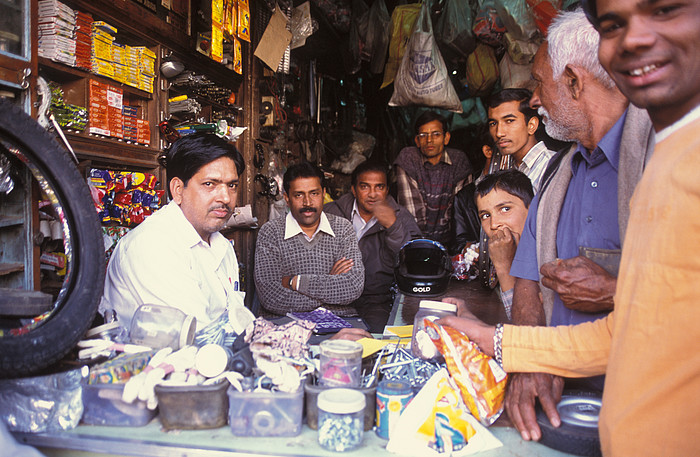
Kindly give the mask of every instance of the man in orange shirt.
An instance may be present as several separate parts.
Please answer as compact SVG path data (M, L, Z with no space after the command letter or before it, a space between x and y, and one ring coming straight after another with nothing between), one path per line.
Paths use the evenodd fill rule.
M692 348L700 338L700 294L696 285L700 279L700 181L696 178L700 159L700 22L700 3L696 0L598 0L594 3L584 3L589 17L601 35L599 59L620 89L636 106L647 109L656 131L655 151L633 196L614 301L616 309L605 318L575 326L545 327L487 326L465 310L456 318L446 318L437 322L462 330L488 354L494 355L507 372L533 372L544 371L563 376L588 376L607 373L599 426L603 454L607 456L696 456L700 447L700 353Z

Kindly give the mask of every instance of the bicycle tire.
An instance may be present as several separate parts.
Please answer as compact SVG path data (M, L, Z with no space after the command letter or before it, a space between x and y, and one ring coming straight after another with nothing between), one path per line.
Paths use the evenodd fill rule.
M60 147L56 140L33 119L23 111L6 100L0 100L0 139L5 150L5 145L17 149L29 163L28 167L37 169L53 191L63 211L65 224L70 234L71 267L51 314L25 333L0 337L0 377L6 378L30 375L50 366L64 357L83 336L93 321L103 290L105 270L104 250L99 220L85 179L80 173L67 151Z

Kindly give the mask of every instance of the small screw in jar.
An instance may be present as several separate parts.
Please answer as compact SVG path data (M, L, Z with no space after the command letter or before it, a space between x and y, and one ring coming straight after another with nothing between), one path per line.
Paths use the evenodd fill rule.
M318 396L317 402L318 412L318 442L325 449L338 452L347 451L357 448L362 442L364 431L364 419L365 395L360 391L344 388L333 388L322 391Z

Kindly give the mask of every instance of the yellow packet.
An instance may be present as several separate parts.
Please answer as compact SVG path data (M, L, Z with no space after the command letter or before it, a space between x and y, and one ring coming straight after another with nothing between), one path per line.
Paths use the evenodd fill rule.
M246 41L250 42L250 13L248 0L238 0L237 5L238 15L237 34L238 38Z
M473 416L486 426L493 424L503 411L507 374L493 359L482 352L475 343L471 342L464 334L450 327L443 327L426 319L425 323L427 332L433 342L444 357L450 375L459 388L464 402Z

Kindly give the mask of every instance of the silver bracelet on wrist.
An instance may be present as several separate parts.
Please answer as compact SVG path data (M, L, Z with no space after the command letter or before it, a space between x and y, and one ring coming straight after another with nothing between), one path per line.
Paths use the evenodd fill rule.
M493 337L494 351L494 358L497 363L502 367L503 366L502 353L503 323L496 324L495 332Z

